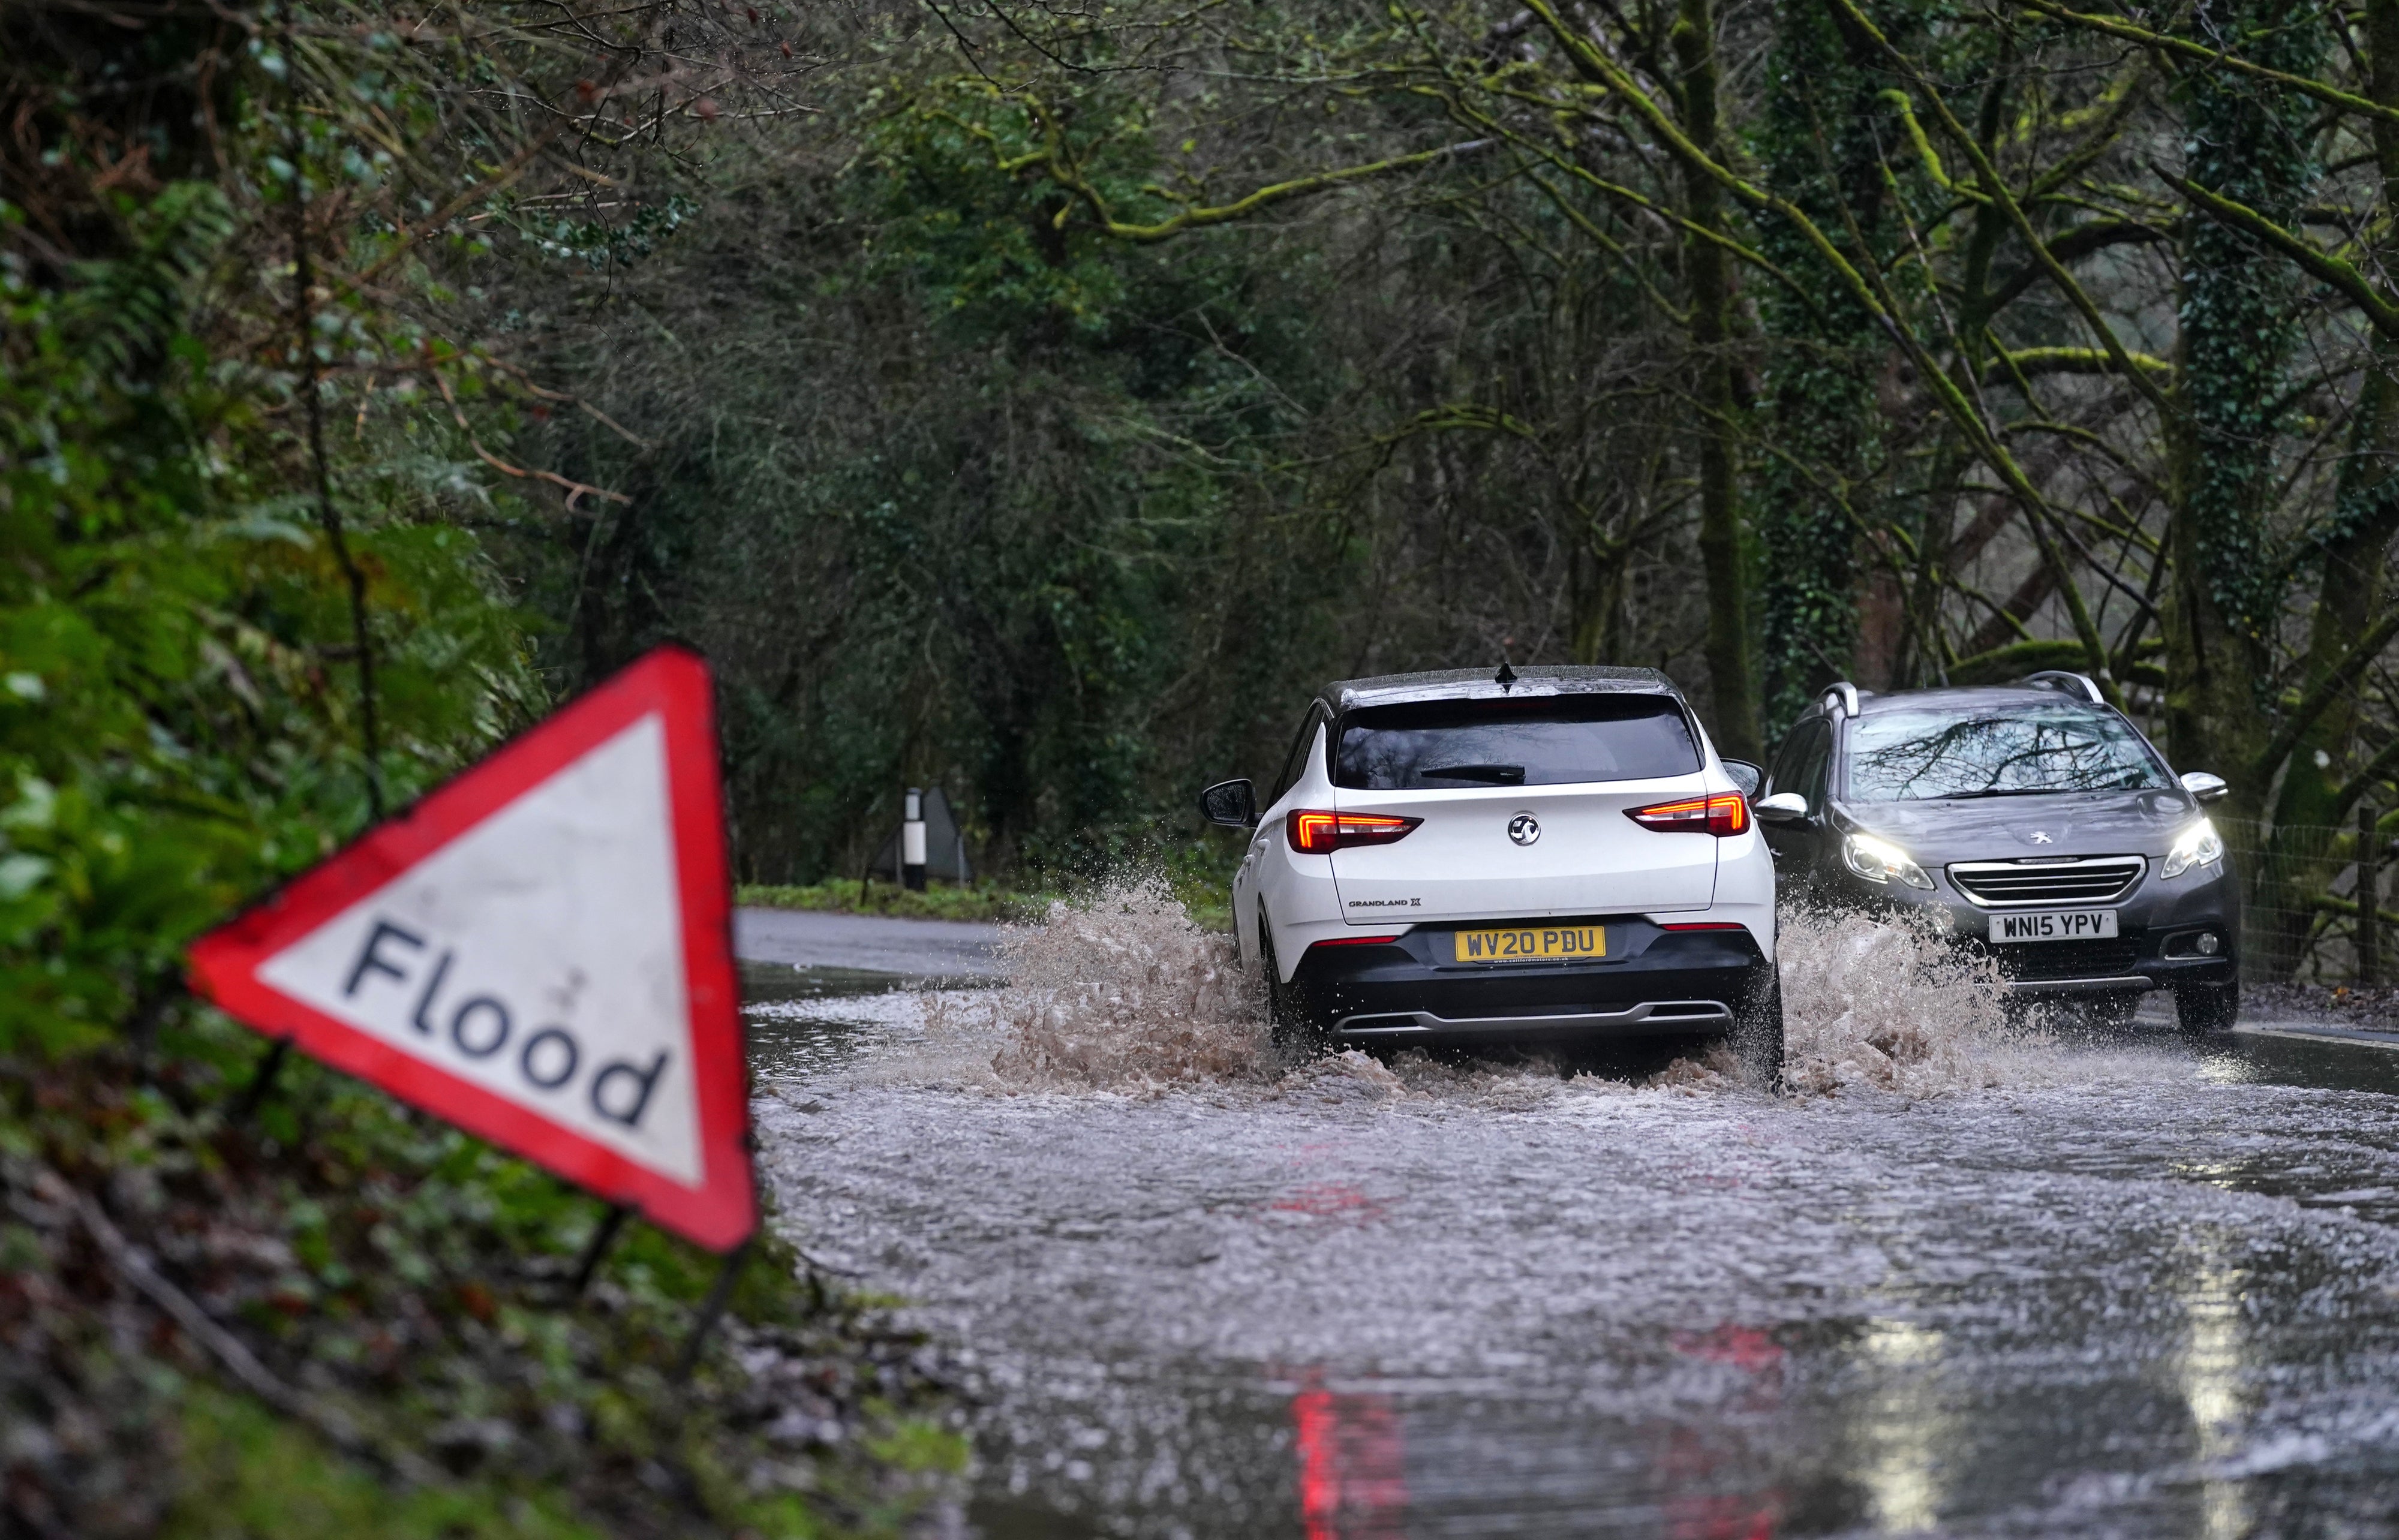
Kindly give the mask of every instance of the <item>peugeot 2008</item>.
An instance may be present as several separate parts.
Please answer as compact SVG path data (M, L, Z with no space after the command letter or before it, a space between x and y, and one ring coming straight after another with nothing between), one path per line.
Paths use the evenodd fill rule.
M1243 964L1264 975L1278 1044L1294 1055L1344 1046L1562 1042L1638 1034L1714 1033L1731 1037L1753 1081L1772 1085L1782 1069L1782 1028L1775 954L1775 871L1748 804L1757 767L1720 760L1683 696L1663 674L1640 669L1502 667L1498 671L1430 672L1329 683L1308 705L1282 769L1262 797L1250 780L1223 781L1201 793L1203 815L1251 836L1234 882L1234 912Z
M1789 733L1755 808L1791 896L1841 906L1894 907L1923 912L1964 946L1987 948L2017 996L2076 996L2107 1016L2126 1017L2145 991L2170 990L2181 1027L2196 1033L2230 1029L2238 1008L2241 896L2222 838L2202 809L2226 794L2225 782L2202 771L2177 776L2145 736L2083 676L2056 671L2010 685L1914 690L1874 696L1844 683L1828 688Z

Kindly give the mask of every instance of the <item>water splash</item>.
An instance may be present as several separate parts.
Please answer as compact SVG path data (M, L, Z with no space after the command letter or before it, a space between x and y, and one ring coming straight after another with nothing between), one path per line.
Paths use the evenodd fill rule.
M1831 1094L1847 1087L1869 1087L1918 1098L2027 1079L2028 1052L2049 1047L2049 1038L2011 1024L2004 1006L2005 988L1993 959L1959 951L1931 925L1913 917L1793 908L1780 916L1779 951L1785 1025L1787 1084L1799 1094Z
M1233 939L1202 931L1159 880L1118 884L1081 902L1053 902L1039 924L1010 927L1000 948L1011 985L979 1005L995 1018L1001 1038L990 1068L1004 1085L1028 1088L1085 1087L1144 1092L1204 1082L1267 1082L1279 1072L1257 981L1240 971Z
M892 1048L875 1079L899 1077L1008 1092L1094 1090L1144 1097L1177 1088L1241 1087L1281 1099L1456 1101L1498 1109L1529 1107L1560 1094L1739 1095L1741 1075L1727 1047L1714 1044L1635 1084L1585 1074L1565 1076L1547 1062L1455 1061L1405 1051L1385 1061L1354 1051L1288 1068L1275 1055L1256 979L1240 969L1233 939L1202 930L1159 881L1117 884L1079 902L1055 902L1038 921L1010 928L1001 945L1010 982L999 990L921 995L921 1033ZM1934 927L1908 917L1792 909L1783 912L1780 940L1790 1089L1801 1097L1886 1093L1915 1100L1981 1088L2108 1077L2099 1055L2061 1053L2053 1038L2009 1018L2004 985L1991 959L1961 952Z

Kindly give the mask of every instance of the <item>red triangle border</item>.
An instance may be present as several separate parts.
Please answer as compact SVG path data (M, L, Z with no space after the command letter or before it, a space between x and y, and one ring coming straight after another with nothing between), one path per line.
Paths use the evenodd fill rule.
M758 1211L750 1150L746 1060L732 940L729 877L712 679L704 659L688 649L670 644L652 651L257 905L193 944L188 959L194 990L245 1023L637 1212L650 1223L715 1251L730 1251L756 1231ZM652 713L661 717L683 933L702 1184L690 1187L264 984L257 972L268 960Z

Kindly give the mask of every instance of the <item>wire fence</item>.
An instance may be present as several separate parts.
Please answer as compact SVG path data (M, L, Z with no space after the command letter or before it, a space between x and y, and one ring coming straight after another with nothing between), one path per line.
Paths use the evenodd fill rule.
M2399 864L2389 819L2368 836L2366 821L2348 827L2267 824L2220 818L2216 820L2243 889L2243 975L2255 980L2369 986L2399 978L2399 909L2394 903L2394 870ZM2361 906L2362 891L2373 901Z

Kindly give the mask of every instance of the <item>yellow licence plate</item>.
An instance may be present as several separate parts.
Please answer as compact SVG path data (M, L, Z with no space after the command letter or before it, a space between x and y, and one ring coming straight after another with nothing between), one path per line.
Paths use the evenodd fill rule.
M1605 928L1594 925L1498 929L1462 930L1453 933L1455 962L1503 962L1606 956Z

